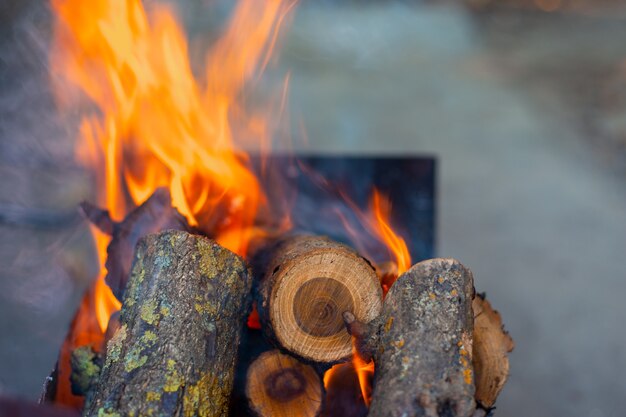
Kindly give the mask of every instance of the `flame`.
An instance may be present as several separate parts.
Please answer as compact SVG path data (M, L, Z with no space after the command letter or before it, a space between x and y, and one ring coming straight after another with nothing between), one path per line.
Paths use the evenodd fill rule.
M330 383L333 377L344 364L343 363L339 363L334 365L325 372L323 376L323 384L325 389L328 390L330 385Z
M374 187L370 199L370 206L367 212L362 211L344 192L339 193L347 205L357 217L361 228L355 226L340 210L336 212L342 223L354 246L358 248L360 253L371 259L378 259L377 269L383 290L385 296L391 286L399 276L411 267L411 257L405 241L391 225L391 203L387 196L383 195L378 189ZM371 401L372 383L375 367L373 360L365 361L360 355L356 347L356 338L352 338L353 345L352 364L357 375L362 397L368 408ZM361 243L364 238L364 232L372 236L388 249L388 257L384 260L380 260L379 254L371 253L371 250ZM330 381L339 368L335 366L324 373L324 384L327 389Z
M381 193L378 189L374 188L371 194L369 209L364 212L345 192L339 191L341 197L358 220L358 224L354 224L341 210L335 210L352 244L361 254L375 263L381 283L385 295L397 277L406 271L411 267L411 257L406 242L392 225L391 220L392 216L391 203L388 197ZM381 256L380 247L374 250L362 242L371 241L372 237L383 247L387 249L387 257Z
M271 235L271 231L256 225L257 214L267 206L267 197L236 137L251 138L266 154L270 143L270 115L249 113L242 104L247 86L255 83L269 63L277 42L279 29L295 3L282 0L240 0L223 35L210 50L206 58L204 75L201 79L193 74L184 33L170 8L156 3L147 11L140 0L51 0L58 20L54 40L55 52L51 58L53 72L64 76L57 89L59 106L72 108L86 99L98 109L83 118L76 153L77 159L95 174L98 204L105 207L114 219L120 220L133 208L141 204L159 187L169 187L175 207L185 216L190 224L203 230L223 246L245 257L252 239ZM103 267L98 279L85 297L67 339L73 346L88 343L101 348L109 318L120 306L103 279L106 272ZM391 226L391 203L376 188L372 194L370 211L364 214L352 204L364 227L388 249L394 278L409 268L411 263L406 243ZM374 364L365 362L354 349L352 364L357 372L364 401L369 405ZM94 240L103 266L110 237L92 227ZM284 110L289 77L284 82L278 113ZM258 328L258 317L252 314L249 324ZM290 227L289 218L283 218L282 230ZM59 367L68 370L66 355Z
M386 245L388 249L394 257L397 268L397 276L408 270L411 266L411 258L405 240L396 233L392 228L390 224L391 210L391 204L388 198L384 196L375 188L371 198L372 209L375 220L374 227L378 235Z
M343 378L344 385L348 382L344 379L348 377L353 381L358 384L358 390L361 395L361 399L367 408L371 404L372 383L375 368L373 360L366 362L359 354L356 348L354 337L353 339L353 355L351 361L334 365L325 372L323 376L323 384L327 392L331 391L337 383L333 382L336 378L340 380ZM346 366L351 367L353 371L347 374L343 372Z
M279 28L295 3L281 0L239 0L224 32L206 56L204 78L197 78L192 71L185 34L169 7L156 3L147 11L140 0L50 0L57 18L51 60L52 73L61 75L54 80L58 107L69 110L89 108L95 109L81 121L76 150L76 159L94 173L97 203L107 209L113 219L120 220L132 209L142 203L159 187L169 187L174 205L187 219L190 224L201 229L222 245L245 257L251 239L267 235L268 231L254 225L256 215L266 201L258 179L248 166L247 155L239 150L234 134L250 138L267 150L269 143L269 123L273 115L248 113L242 105L246 86L255 83L269 62L278 39ZM92 233L102 267L94 286L87 292L71 328L67 341L75 346L88 343L100 350L111 314L120 308L120 304L104 281L106 252L110 238L92 226ZM283 105L288 84L286 80L282 93ZM61 363L60 367L66 370L68 363ZM68 353L62 362L70 360Z
M267 66L277 40L278 28L293 4L285 6L281 0L244 0L239 3L224 34L211 50L206 59L206 81L202 85L192 73L185 38L170 9L162 5L155 5L149 16L139 0L109 1L52 0L59 22L55 37L57 54L52 55L52 65L56 72L64 75L99 108L98 116L86 117L82 122L76 158L96 173L100 201L115 219L121 219L131 208L140 204L162 185L170 188L174 205L193 226L198 226L211 235L222 245L243 256L251 239L264 233L253 225L259 207L264 201L264 194L256 177L247 166L246 155L237 151L230 119L235 118L238 125L258 135L257 140L262 143L268 140L265 120L257 115L246 115L239 102L246 82L251 81ZM108 315L120 304L112 301L104 284L97 284L99 322L105 327ZM100 255L106 254L107 237L93 233ZM60 103L68 101L63 91L59 91Z
M185 38L171 11L163 5L155 5L149 16L139 0L82 2L77 0L52 0L60 23L56 38L57 49L63 52L52 57L55 71L68 76L98 107L103 116L84 119L81 131L83 140L79 143L78 158L92 168L97 167L106 194L102 199L114 218L122 218L129 206L138 206L159 186L169 186L175 206L193 226L199 226L214 236L218 243L244 256L248 243L260 231L252 226L260 204L264 203L264 194L256 177L246 165L246 156L236 150L230 118L237 118L237 125L258 135L258 143L267 142L267 122L256 115L246 115L239 103L245 82L252 81L268 63L276 41L279 25L293 4L284 7L281 0L239 1L228 29L211 50L206 60L206 80L203 86L192 73Z
M360 355L356 347L356 338L352 337L353 350L352 363L357 374L362 396L367 407L369 407L371 401L372 389L372 380L375 369L375 365L373 360L365 361Z
M101 267L100 275L94 285L94 305L96 318L101 331L104 335L106 331L111 314L121 308L121 304L113 294L111 290L104 280L106 273L105 269ZM107 253L106 249L110 240L109 236L100 231L95 227L91 225L91 231L95 241L100 261L100 265L105 265Z

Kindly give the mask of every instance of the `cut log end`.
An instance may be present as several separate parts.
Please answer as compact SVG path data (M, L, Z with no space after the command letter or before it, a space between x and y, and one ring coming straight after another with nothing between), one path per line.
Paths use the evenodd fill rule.
M276 340L279 346L308 361L323 363L335 362L348 358L352 353L351 339L344 325L343 312L351 312L359 321L367 323L377 316L382 307L382 292L376 273L369 263L346 246L321 237L300 236L289 239L276 246L261 286L260 315L265 328L271 339Z
M504 329L500 315L482 295L477 295L473 301L474 321L474 349L473 364L475 373L476 399L481 406L487 409L493 407L499 394L507 380L509 372L509 363L508 354L514 349L514 343L511 337Z
M260 417L288 417L292 416L313 417L319 414L322 402L322 386L320 378L312 367L302 363L290 356L280 353L277 349L261 354L252 364L247 372L246 393L250 407L255 414Z

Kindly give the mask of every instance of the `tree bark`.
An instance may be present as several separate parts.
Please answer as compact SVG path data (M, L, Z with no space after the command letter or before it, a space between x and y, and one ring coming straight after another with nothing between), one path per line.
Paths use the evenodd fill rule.
M246 394L251 409L257 417L290 417L294 416L307 417L314 417L318 415L322 406L323 391L321 379L313 367L300 362L296 359L277 350L272 350L263 353L253 362L247 373Z
M242 328L249 306L250 277L242 259L206 238L179 231L170 230L154 235L149 235L139 241L120 316L120 326L108 344L103 368L95 388L88 395L85 410L87 416L111 415L208 416L227 416L229 398L233 382L235 362Z
M349 310L357 319L367 323L379 314L382 304L382 290L377 276L371 264L348 247L324 237L296 236L281 241L268 250L265 275L260 285L257 304L262 325L266 334L274 343L306 361L321 363L332 363L349 358L352 352L351 339L343 324L342 313Z
M474 293L472 273L459 262L453 259L438 258L418 263L400 277L391 287L385 299L381 315L369 326L358 322L349 314L344 315L350 331L357 339L358 350L367 359L373 356L375 363L374 387L369 412L369 417L394 416L443 416L466 417L471 416L475 410L472 362L472 344L473 324L472 301Z

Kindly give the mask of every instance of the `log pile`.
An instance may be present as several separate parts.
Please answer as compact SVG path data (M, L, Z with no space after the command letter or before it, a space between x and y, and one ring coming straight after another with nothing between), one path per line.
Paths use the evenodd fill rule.
M106 348L101 354L85 347L77 347L72 356L72 381L75 391L85 396L84 415L255 416L461 416L485 415L491 411L508 375L508 356L514 342L503 329L500 317L482 295L476 295L472 273L456 259L433 259L416 264L394 282L386 275L382 283L374 267L351 248L321 236L290 236L267 245L255 254L254 268L250 269L244 260L208 238L197 235L174 213L159 203L159 227L144 227L151 222L139 221L143 229L127 277L120 266L110 282L122 300L122 310L110 320ZM364 399L351 360L355 355L376 365L370 403ZM245 328L253 301L259 313L261 331ZM107 215L87 207L88 216L107 230ZM321 378L333 364L340 364L334 378L324 385ZM123 229L130 232L133 223L128 219L108 231ZM147 218L156 211L144 209L133 221ZM383 301L383 285L391 287ZM128 243L118 232L118 250L121 242Z

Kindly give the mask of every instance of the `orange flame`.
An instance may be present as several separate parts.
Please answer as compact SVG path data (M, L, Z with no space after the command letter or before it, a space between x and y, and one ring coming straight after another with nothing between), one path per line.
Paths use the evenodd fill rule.
M263 232L252 226L259 207L264 201L264 194L255 176L246 164L246 156L237 151L230 119L236 117L238 125L258 135L259 142L268 141L265 119L245 114L239 103L245 82L251 81L268 63L277 38L279 24L293 5L284 6L281 0L244 0L239 3L224 35L211 50L206 61L206 80L203 87L192 73L184 34L168 8L156 4L149 16L139 0L109 1L52 0L59 20L56 36L57 53L52 58L53 68L79 87L99 108L102 117L91 116L83 120L77 152L78 159L96 172L100 203L104 204L114 218L122 218L129 209L142 203L159 186L169 186L175 206L192 225L201 227L222 245L244 256L250 239ZM111 309L119 307L107 297L99 302L98 315L105 324ZM99 252L104 254L108 238L95 234ZM60 103L69 100L59 90Z
M192 73L185 38L170 9L156 4L149 17L139 0L82 2L77 0L52 0L60 22L57 38L58 49L64 53L53 56L53 65L59 73L66 75L99 107L103 117L85 119L82 126L83 141L79 144L78 157L92 168L96 159L106 194L103 200L114 218L123 217L129 205L139 205L159 186L169 186L174 206L195 226L200 226L213 235L220 244L243 255L256 230L252 227L259 205L263 203L264 195L255 176L246 165L245 156L236 151L230 118L237 118L237 125L261 135L259 142L268 141L264 120L244 112L238 102L245 84L267 65L276 41L278 26L291 6L284 7L281 0L244 0L239 3L225 34L208 54L205 85L201 86Z
M397 276L408 270L411 266L411 258L405 240L396 233L392 228L390 224L391 210L391 204L388 198L384 196L375 188L371 198L372 210L375 220L373 224L375 230L395 259L397 270Z
M364 231L376 238L388 249L389 257L386 262L380 262L377 267L384 295L399 276L411 267L411 257L405 241L391 226L391 204L388 198L381 193L378 189L374 188L370 201L370 207L368 212L363 212L346 194L341 193L344 200L357 216ZM357 374L362 396L368 408L371 400L372 380L376 366L373 361L366 362L359 354L353 337L353 347L352 364ZM360 243L363 238L363 231L356 228L341 212L336 211L354 245L363 254L371 259L378 258L373 254L368 252L367 248ZM324 374L324 382L326 387L338 368L333 367Z
M365 212L343 192L340 193L345 202L356 215L358 219L360 228L351 223L349 219L338 209L336 213L339 217L352 243L362 255L377 263L377 268L383 291L385 295L397 277L406 271L411 267L411 257L406 242L392 226L391 221L392 213L390 200L375 187L371 193L369 210ZM380 253L373 253L371 249L361 243L372 236L387 248L388 255L387 259L381 259Z
M372 389L372 380L375 369L375 365L373 359L367 362L360 356L356 347L356 340L353 336L352 340L353 344L353 350L352 363L357 374L362 395L366 405L369 407L371 401Z
M249 167L246 154L238 150L234 134L252 138L267 149L271 116L248 113L242 106L246 85L254 83L268 64L277 41L279 28L294 5L281 0L240 0L224 33L207 54L204 79L200 80L192 73L185 36L172 11L164 5L153 4L148 13L140 0L50 0L57 18L51 59L52 73L63 75L56 88L59 107L85 108L84 97L98 109L82 119L76 153L77 159L95 174L98 205L105 207L114 219L120 220L133 208L141 204L159 187L169 187L174 205L192 225L200 228L224 246L245 257L250 240L268 233L254 225L256 213L265 203L265 195L256 177ZM100 347L111 314L121 306L103 280L106 271L102 268L99 278L85 297L77 315L95 317L98 321L75 320L68 339ZM92 227L94 241L103 265L110 237Z
M98 324L102 333L106 331L111 314L121 308L121 304L113 294L111 290L104 280L106 272L102 267L99 278L95 281L94 291L95 306L95 313ZM100 257L100 265L105 265L107 252L106 249L111 238L96 228L97 227L91 226L92 235L94 236L99 257Z
M326 371L323 376L323 383L327 392L333 389L333 384L336 386L335 378L343 379L343 384L349 383L344 379L351 378L350 384L354 383L358 383L358 390L361 395L361 399L368 408L371 402L372 388L372 381L375 369L373 360L366 363L358 353L355 346L355 340L353 337L353 356L351 362L336 364ZM345 374L346 366L350 366L353 371Z

